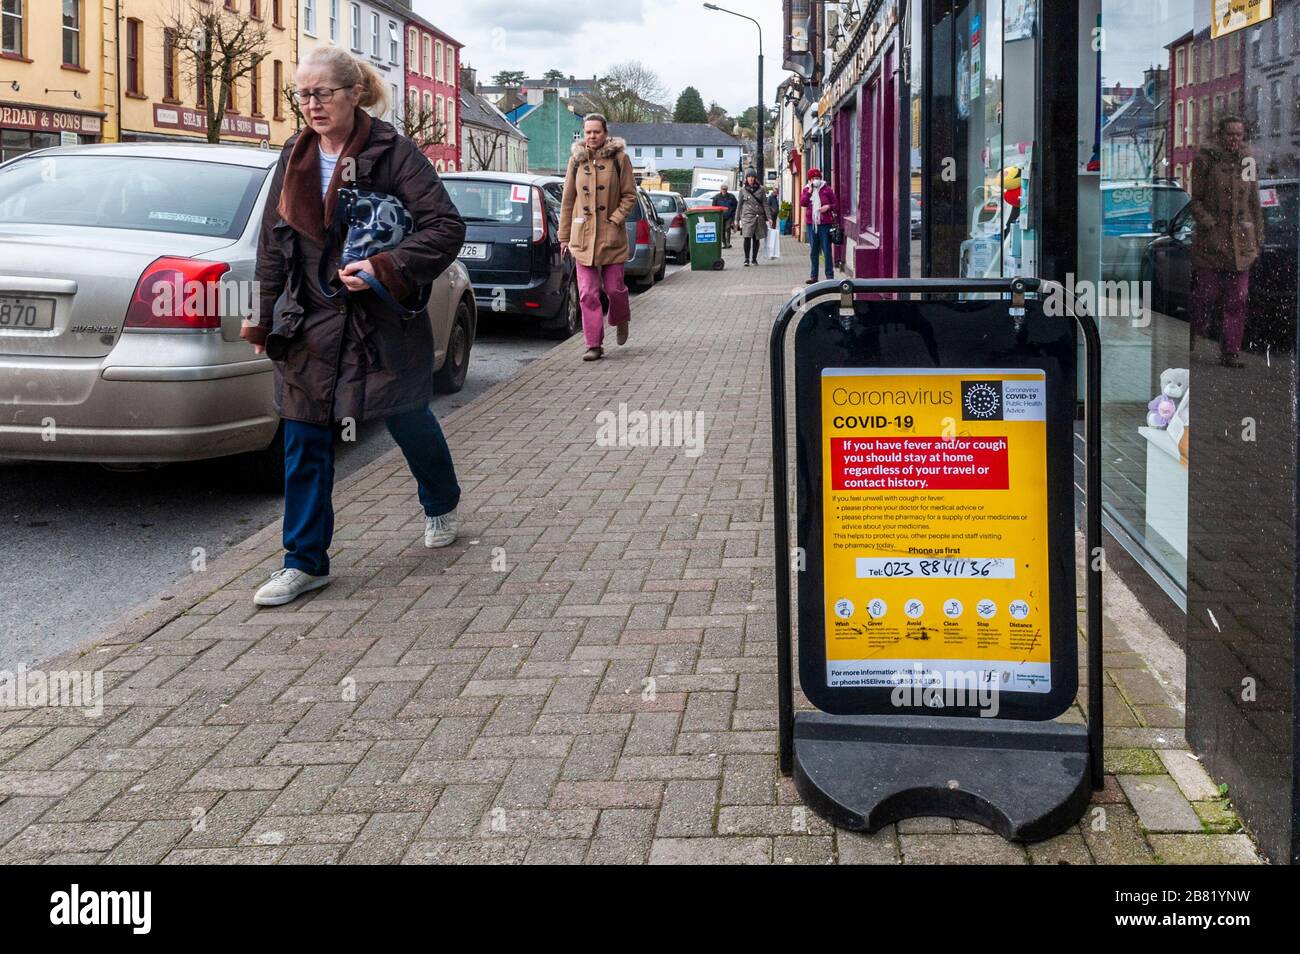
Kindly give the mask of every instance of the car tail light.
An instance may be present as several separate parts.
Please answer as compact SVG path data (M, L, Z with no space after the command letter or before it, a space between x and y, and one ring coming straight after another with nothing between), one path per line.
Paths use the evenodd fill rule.
M532 188L532 239L534 243L543 241L546 237L546 219L540 189Z
M643 217L637 221L636 234L636 244L642 245L651 243L649 224L647 219Z
M674 229L681 228L685 226L685 216L679 213L673 219L669 227Z
M231 269L228 263L170 257L162 257L150 264L139 279L129 305L124 327L156 329L215 329L221 326L222 299L221 276Z

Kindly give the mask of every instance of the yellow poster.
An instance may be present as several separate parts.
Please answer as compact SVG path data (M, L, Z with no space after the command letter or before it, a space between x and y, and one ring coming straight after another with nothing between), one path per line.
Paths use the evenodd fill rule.
M1211 37L1215 39L1248 27L1257 25L1272 17L1273 0L1213 0L1211 24Z
M1046 464L1046 377L1041 370L830 368L821 372L824 605L828 687L871 687L995 684L1000 692L1046 693L1051 689Z

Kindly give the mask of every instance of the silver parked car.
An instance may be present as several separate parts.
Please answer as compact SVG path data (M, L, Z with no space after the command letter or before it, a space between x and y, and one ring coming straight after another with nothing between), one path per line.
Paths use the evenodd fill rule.
M667 261L665 225L656 212L647 190L637 187L637 200L627 218L626 225L632 256L625 264L625 274L628 280L645 289L651 288L656 282L665 279Z
M687 204L684 198L677 193L668 191L653 191L648 193L655 208L666 228L666 252L677 265L689 262L689 246L686 219Z
M250 480L266 486L282 486L282 450L273 403L273 366L239 336L242 321L259 302L252 283L263 208L278 153L231 146L150 144L115 144L57 148L30 153L0 165L0 457L139 465L250 454ZM464 384L475 328L474 296L465 268L455 262L437 281L428 307L435 345L436 385L456 391Z

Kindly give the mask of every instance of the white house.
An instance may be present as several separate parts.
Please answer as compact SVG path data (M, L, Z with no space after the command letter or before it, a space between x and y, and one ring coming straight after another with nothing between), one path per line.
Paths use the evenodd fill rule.
M635 168L642 169L652 166L656 170L706 168L735 169L739 166L744 148L742 141L707 123L671 123L610 123L610 135L624 138Z
M368 60L384 77L389 86L390 108L381 118L394 123L406 98L405 65L405 18L410 9L410 0L299 0L299 57L300 61L313 48L324 45L338 46Z

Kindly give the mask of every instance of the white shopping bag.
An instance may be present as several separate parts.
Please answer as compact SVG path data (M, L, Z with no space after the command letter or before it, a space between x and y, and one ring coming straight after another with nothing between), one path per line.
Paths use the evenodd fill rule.
M767 230L767 257L770 259L776 259L780 258L780 233L777 228L769 227Z

